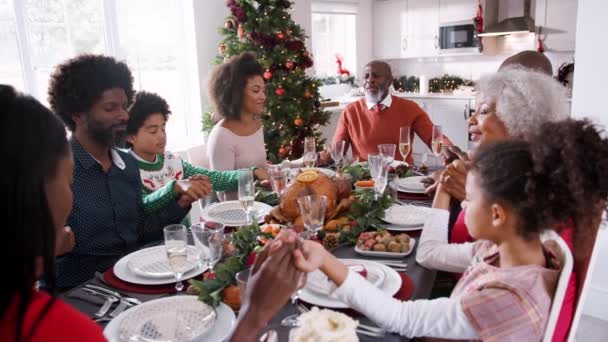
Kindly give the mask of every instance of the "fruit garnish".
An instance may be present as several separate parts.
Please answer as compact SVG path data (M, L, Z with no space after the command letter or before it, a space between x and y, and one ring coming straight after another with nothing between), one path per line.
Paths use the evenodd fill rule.
M360 187L373 187L374 185L374 181L372 180L360 180L355 183L355 186Z
M310 183L315 181L319 176L317 172L313 171L306 171L300 174L296 177L297 181L304 183Z

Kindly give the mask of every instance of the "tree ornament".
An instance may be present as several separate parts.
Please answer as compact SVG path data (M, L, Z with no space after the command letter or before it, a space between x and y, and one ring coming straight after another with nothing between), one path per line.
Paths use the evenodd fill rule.
M224 53L226 49L226 45L224 43L220 43L218 46L218 51L220 54L224 54Z
M271 79L273 75L271 71L268 68L263 74L263 78L266 80L270 80Z
M276 35L277 39L282 40L286 39L285 38L285 34L282 32L278 32Z
M286 8L290 8L291 4L291 2L287 0L284 0L282 3L283 7Z
M320 101L316 100L315 102L314 100L314 106L315 108L319 108L321 104L320 105Z
M304 93L304 98L306 99L308 99L312 98L312 93L308 90L307 89Z
M308 51L304 51L302 54L303 57L309 57L309 52Z
M239 24L237 31L237 34L240 40L241 39L244 37L245 33L244 28L242 24Z
M284 147L280 147L278 153L279 151L279 155L282 157L284 157L287 153L288 152L286 148Z
M294 125L298 127L302 126L304 123L303 119L299 117L297 117L294 121Z
M280 87L275 90L275 94L278 96L283 96L285 93L285 89Z
M232 29L234 26L233 22L230 20L226 20L224 24L224 27L227 29Z
M293 61L288 60L285 64L286 68L290 70L292 70L293 69L295 65Z

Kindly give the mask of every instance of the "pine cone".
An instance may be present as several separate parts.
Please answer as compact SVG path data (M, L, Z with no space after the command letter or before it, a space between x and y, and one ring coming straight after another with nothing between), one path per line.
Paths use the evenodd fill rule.
M327 249L331 249L337 247L339 243L340 237L340 233L338 232L336 233L326 233L326 234L322 242L323 246Z

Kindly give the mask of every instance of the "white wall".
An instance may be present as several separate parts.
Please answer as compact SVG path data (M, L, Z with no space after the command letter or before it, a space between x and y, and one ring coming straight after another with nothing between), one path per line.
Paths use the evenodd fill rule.
M578 7L574 83L572 109L572 115L577 118L588 117L608 128L608 112L605 99L606 89L605 81L608 77L608 64L605 60L608 50L607 46L598 42L605 41L605 31L606 13L608 13L608 2L604 0L579 0ZM608 260L608 233L604 230L598 237L595 248L598 249L595 265L591 265L588 278L590 280L586 288L586 298L582 298L583 302L583 313L603 319L608 320Z
M372 40L373 28L372 18L373 14L373 0L359 0L359 3L357 17L356 42L357 46L356 67L357 68L356 75L362 75L364 66L370 61L372 60L373 52Z

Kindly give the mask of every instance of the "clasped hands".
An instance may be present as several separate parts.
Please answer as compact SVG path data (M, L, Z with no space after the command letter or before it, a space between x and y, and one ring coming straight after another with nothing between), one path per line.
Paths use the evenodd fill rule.
M441 186L441 189L446 192L452 197L460 201L463 201L465 197L465 186L466 176L470 167L470 157L456 146L450 146L447 150L448 153L446 163L447 165L445 169L436 171L429 177L423 180L428 186L424 192L428 194L433 193Z

